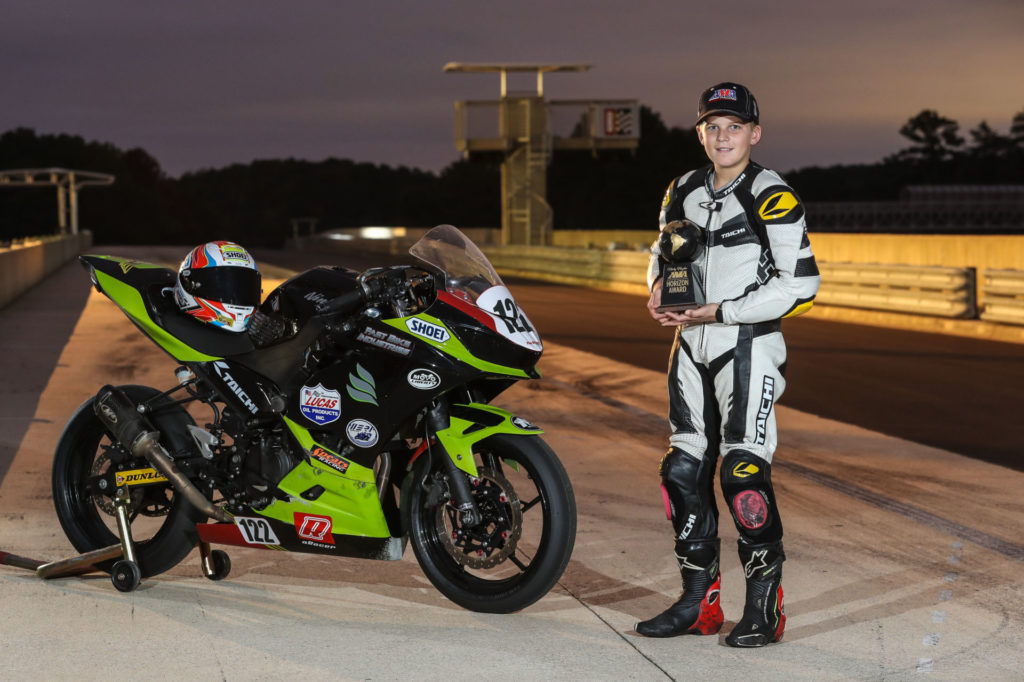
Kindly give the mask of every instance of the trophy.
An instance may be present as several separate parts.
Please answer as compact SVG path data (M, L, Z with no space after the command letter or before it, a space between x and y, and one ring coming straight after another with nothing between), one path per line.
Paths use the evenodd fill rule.
M705 304L704 292L701 281L693 267L694 262L702 257L706 239L704 230L688 220L670 222L665 226L658 240L663 265L662 278L661 304L657 308L657 312L678 312L699 307Z

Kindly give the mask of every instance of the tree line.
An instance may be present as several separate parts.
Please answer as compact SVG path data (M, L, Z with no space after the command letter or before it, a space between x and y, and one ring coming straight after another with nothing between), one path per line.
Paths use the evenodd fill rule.
M61 167L113 174L118 178L114 185L84 190L79 197L80 225L93 231L96 243L147 243L192 244L216 238L235 240L250 246L278 246L290 235L293 218L315 218L320 229L366 225L426 226L445 222L468 228L500 225L500 159L486 156L452 163L439 173L332 158L323 161L263 160L169 177L150 154L139 148L122 150L109 143L89 141L77 136L39 134L25 127L0 134L0 169ZM877 201L897 199L902 188L914 184L1024 184L1024 110L1013 116L1008 134L1002 135L983 121L964 138L956 121L926 109L910 119L899 129L909 146L876 163L802 168L784 174L806 201ZM681 172L707 163L693 128L668 127L651 108L641 107L641 139L636 151L607 153L556 152L548 171L548 200L554 211L556 229L650 229L667 181ZM0 189L0 239L54 232L58 220L54 187Z

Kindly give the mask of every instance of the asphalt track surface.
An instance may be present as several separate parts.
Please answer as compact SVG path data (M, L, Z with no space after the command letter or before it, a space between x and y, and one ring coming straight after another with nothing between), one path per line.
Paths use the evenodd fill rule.
M743 571L735 556L735 530L721 505L724 629L717 636L651 640L632 634L633 622L658 612L676 598L680 583L657 483L657 468L667 433L663 367L667 341L654 337L648 350L662 366L651 370L570 348L554 340L518 282L512 289L549 338L540 381L519 383L500 397L498 404L537 423L565 465L576 493L579 521L575 551L565 575L551 594L521 613L499 616L472 613L455 607L429 585L410 553L398 562L370 562L229 547L233 568L228 580L214 583L201 578L196 555L129 594L117 593L103 574L43 582L21 569L0 565L0 679L250 679L599 680L910 680L1013 680L1024 667L1024 586L1019 579L1024 550L1019 528L1024 473L779 406L781 441L772 474L786 526L786 637L782 644L755 651L732 650L722 642L742 611ZM0 313L0 461L0 545L0 550L48 561L71 554L50 501L50 463L63 423L104 382L168 386L174 363L145 339L104 296L89 291L83 271L70 264ZM603 296L574 314L605 317L608 299ZM612 333L603 342L630 345L629 334ZM550 300L558 292L544 285L537 294ZM635 306L638 297L623 297L622 307Z
M1020 433L1024 412L1024 345L813 319L813 313L782 323L788 349L787 389L780 403L798 410L1024 471L1024 438ZM646 369L666 372L673 331L653 323L646 310L646 299L636 296L512 278L507 283L545 341L572 347ZM327 261L317 254L262 252L265 261L298 270ZM330 262L357 269L381 264L382 258L354 256ZM413 258L383 257L387 263L411 262Z

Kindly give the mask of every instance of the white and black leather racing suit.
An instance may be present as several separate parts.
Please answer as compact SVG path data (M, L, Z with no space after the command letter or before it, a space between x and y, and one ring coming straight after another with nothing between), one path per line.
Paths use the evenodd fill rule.
M718 569L718 515L714 491L714 471L721 454L721 485L739 534L740 554L748 581L759 578L781 581L782 527L771 483L771 462L777 440L774 406L785 387L786 350L781 330L781 319L809 310L821 280L807 236L803 205L777 173L751 162L733 182L715 192L711 165L674 179L666 192L660 216L661 227L675 220L688 220L706 229L706 246L695 262L695 273L702 283L707 303L720 303L715 323L679 326L673 346L668 377L670 404L671 446L661 465L664 499L676 535L676 553L684 579L699 567L708 583L715 581ZM655 241L647 281L652 287L661 276L662 264Z

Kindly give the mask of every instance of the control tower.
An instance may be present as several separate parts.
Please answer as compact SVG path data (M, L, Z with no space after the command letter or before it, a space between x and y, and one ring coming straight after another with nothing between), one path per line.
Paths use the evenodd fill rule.
M543 74L555 72L582 72L592 68L587 64L453 63L444 65L444 72L478 73L491 72L500 74L500 100L455 102L455 147L468 158L478 154L499 152L503 155L501 170L502 240L505 244L545 245L550 243L553 221L552 210L546 199L546 172L553 150L579 150L597 153L603 150L631 150L637 148L640 132L639 107L637 100L544 100ZM536 91L511 91L508 86L509 73L536 73Z

